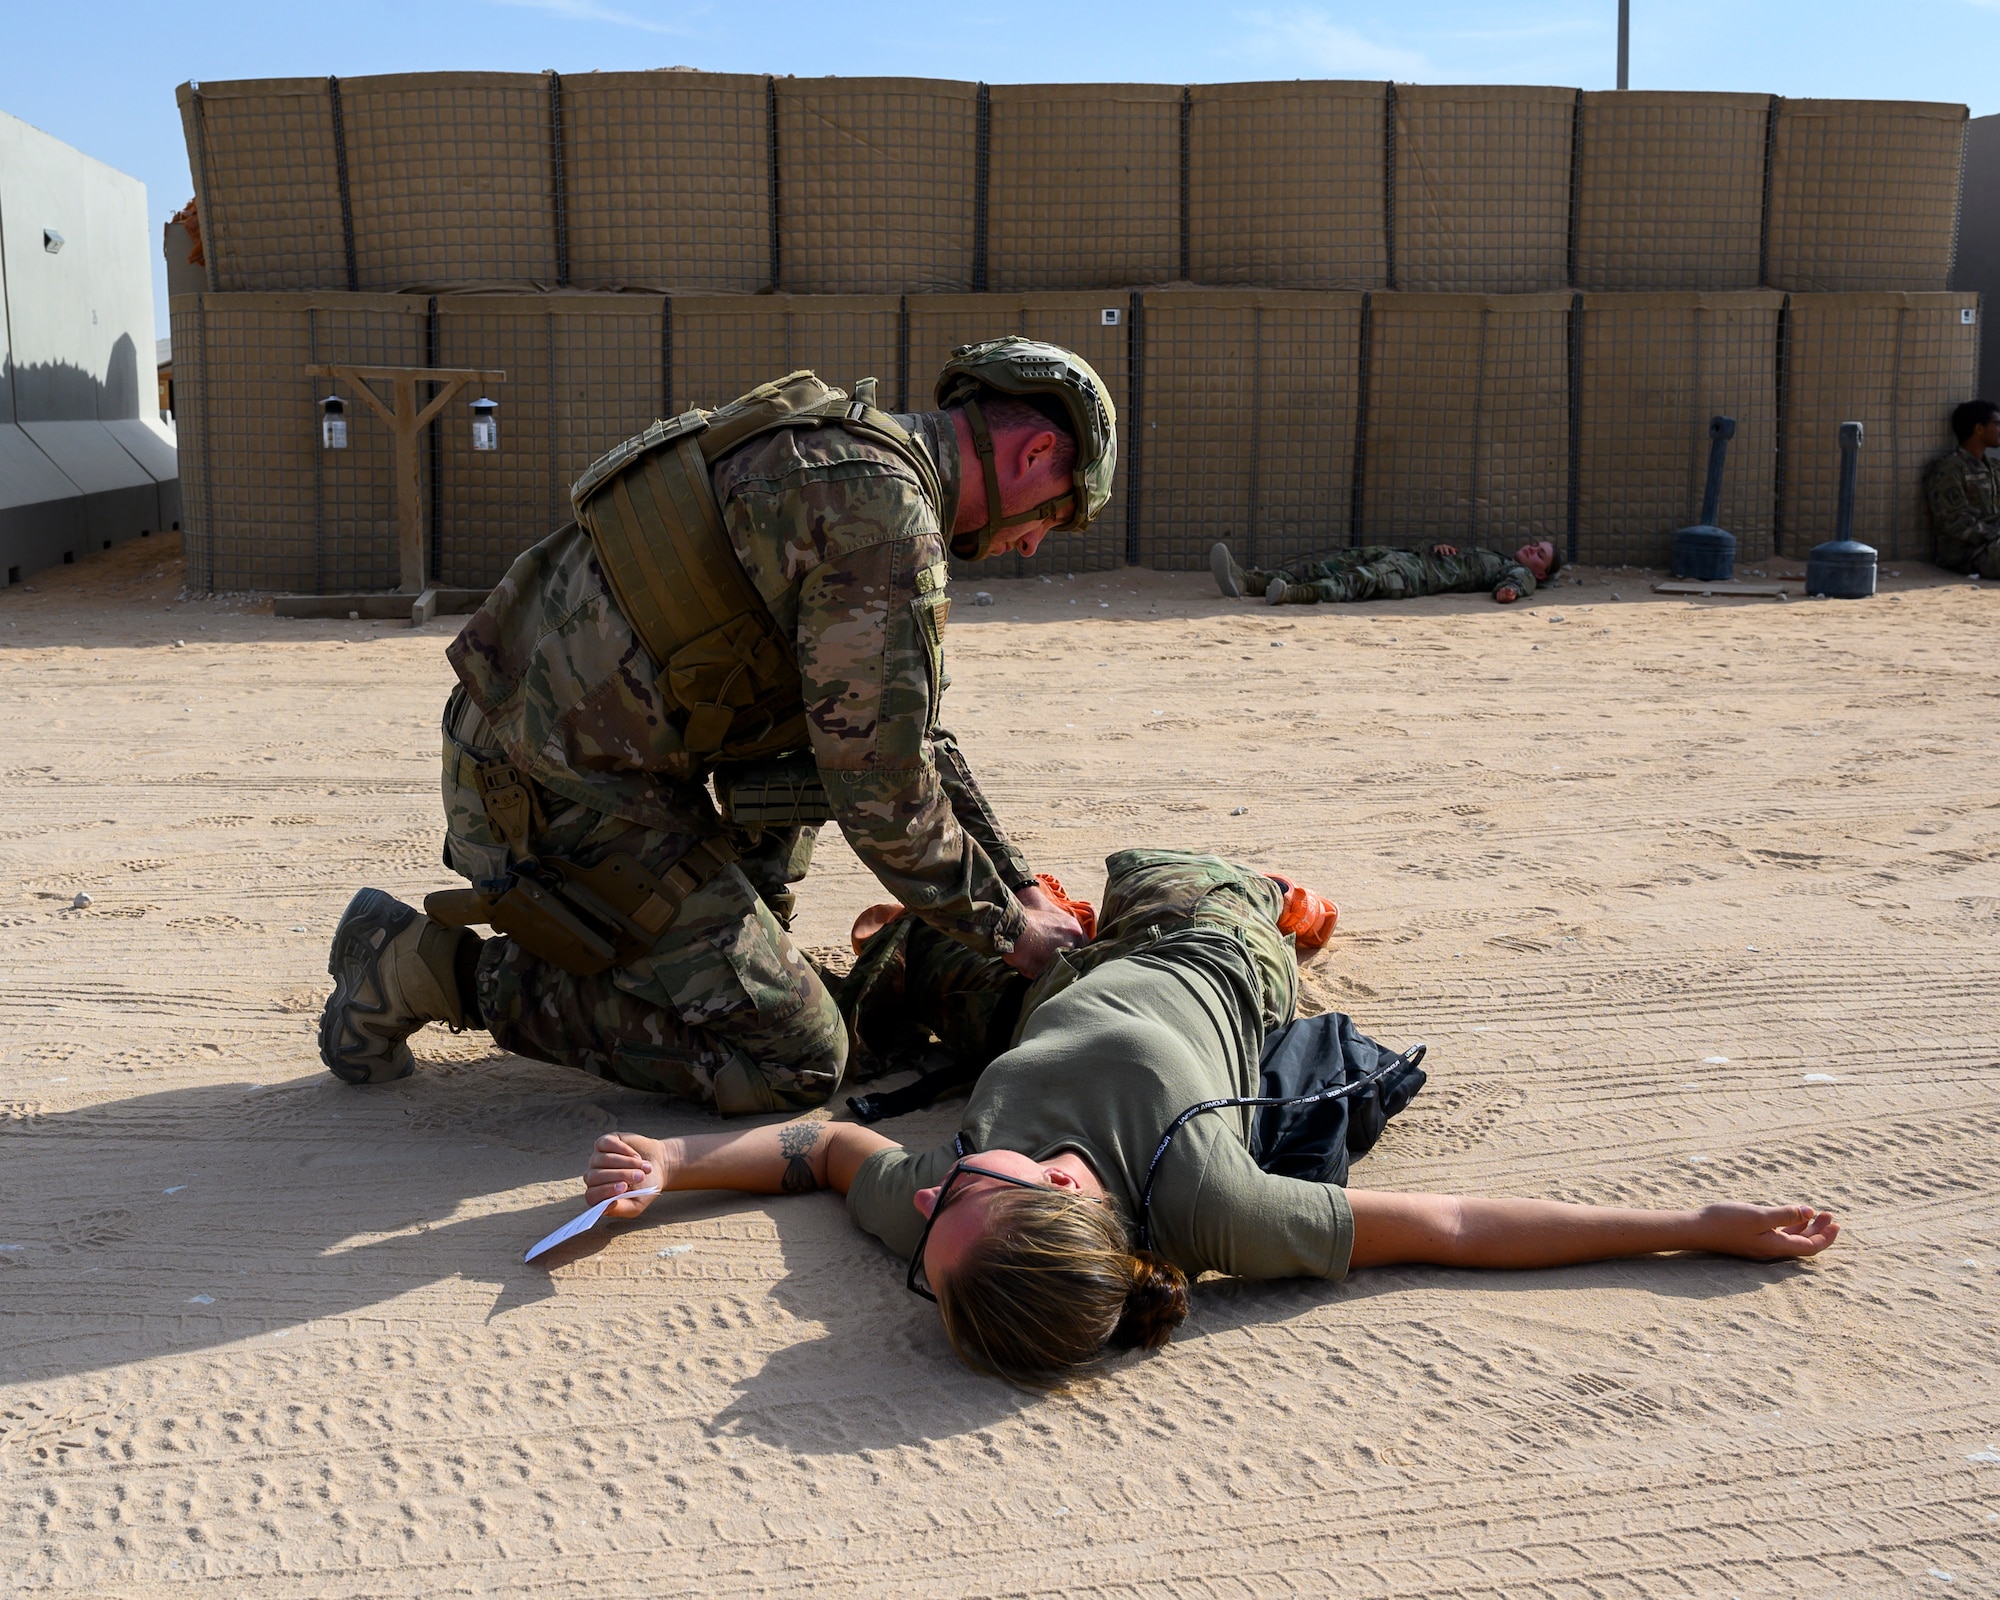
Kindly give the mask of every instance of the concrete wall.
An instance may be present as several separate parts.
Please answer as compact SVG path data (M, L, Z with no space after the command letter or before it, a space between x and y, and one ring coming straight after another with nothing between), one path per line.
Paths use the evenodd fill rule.
M1952 287L1977 291L1982 295L1979 396L2000 401L2000 329L1994 324L2000 303L2000 114L1969 121L1961 201L1959 241Z
M143 184L0 112L0 413L0 580L20 582L42 567L77 560L125 539L179 527L181 513L174 433L158 419L154 370L151 241Z

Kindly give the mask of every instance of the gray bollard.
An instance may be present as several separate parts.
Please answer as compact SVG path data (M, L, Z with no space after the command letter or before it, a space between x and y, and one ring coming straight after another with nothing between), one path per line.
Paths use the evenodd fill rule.
M1839 436L1842 455L1835 539L1812 548L1807 561L1806 587L1808 595L1850 599L1871 597L1876 592L1877 550L1853 538L1859 451L1865 429L1859 421L1842 422Z

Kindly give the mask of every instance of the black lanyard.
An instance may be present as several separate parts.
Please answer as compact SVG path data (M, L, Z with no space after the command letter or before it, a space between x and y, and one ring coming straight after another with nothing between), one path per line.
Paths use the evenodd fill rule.
M1417 1043L1362 1078L1342 1086L1302 1095L1270 1098L1248 1097L1218 1098L1188 1107L1175 1118L1162 1136L1150 1163L1140 1198L1138 1228L1138 1249L1152 1249L1150 1210L1153 1189L1162 1160L1181 1128L1195 1116L1225 1108L1240 1107L1260 1108L1317 1103L1348 1097L1368 1088L1402 1068L1418 1065L1427 1053L1427 1044Z

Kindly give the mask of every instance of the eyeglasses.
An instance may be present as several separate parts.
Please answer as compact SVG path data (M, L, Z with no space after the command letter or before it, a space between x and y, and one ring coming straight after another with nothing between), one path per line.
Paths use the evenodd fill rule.
M923 1268L925 1249L930 1232L962 1177L968 1174L987 1178L1025 1189L1043 1189L1046 1185L960 1162L946 1178L920 1233L913 1252L907 1280L907 1288L936 1304L937 1297L928 1284Z

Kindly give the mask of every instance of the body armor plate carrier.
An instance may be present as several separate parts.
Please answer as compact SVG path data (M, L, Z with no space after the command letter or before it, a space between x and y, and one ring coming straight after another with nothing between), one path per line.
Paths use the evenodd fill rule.
M615 600L659 670L659 687L685 718L681 736L695 778L719 761L740 761L808 748L801 684L791 642L780 630L731 546L710 477L714 461L758 436L788 427L842 427L891 451L913 471L935 513L942 517L942 491L930 456L892 417L874 405L874 379L863 379L852 399L803 370L757 388L713 412L694 408L628 439L593 463L571 489L576 518L588 534Z

